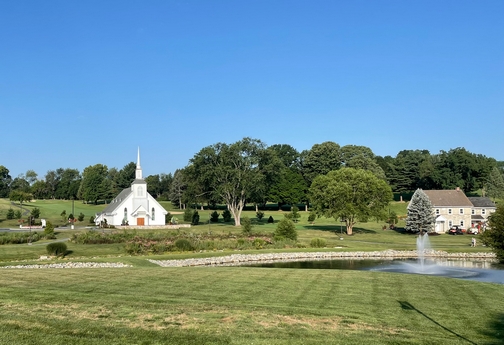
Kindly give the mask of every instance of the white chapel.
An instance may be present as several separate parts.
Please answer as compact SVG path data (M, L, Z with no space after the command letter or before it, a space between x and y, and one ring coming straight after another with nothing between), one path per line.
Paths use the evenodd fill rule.
M119 193L101 213L96 214L95 221L96 226L106 221L108 225L121 226L119 225L142 226L154 226L165 225L165 216L168 212L147 192L147 184L142 175L142 169L140 163L140 151L138 148L137 162L135 176L135 180L132 182L131 187L125 189Z

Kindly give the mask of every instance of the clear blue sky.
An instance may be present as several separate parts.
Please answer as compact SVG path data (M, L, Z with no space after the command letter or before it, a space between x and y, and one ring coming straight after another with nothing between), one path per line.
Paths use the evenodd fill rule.
M261 139L268 145L285 143L301 151L324 141L368 146L378 155L395 155L402 149L426 149L433 153L458 147L504 161L504 1L351 0L337 1L248 0L160 1L39 1L5 0L0 2L0 163L9 169L13 177L32 168L42 178L48 170L60 168L83 168L99 163L119 168L136 159L137 146L141 149L144 175L172 172L187 165L189 159L203 147L219 142L232 143L246 136Z

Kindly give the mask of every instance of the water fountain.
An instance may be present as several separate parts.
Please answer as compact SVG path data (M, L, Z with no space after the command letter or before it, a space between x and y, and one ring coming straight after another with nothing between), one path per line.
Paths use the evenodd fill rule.
M416 239L417 260L394 262L390 265L383 267L379 267L372 269L382 271L400 273L420 274L441 276L455 278L470 278L478 276L479 272L462 268L445 266L437 263L433 260L427 258L429 253L432 249L431 247L428 233L420 234Z

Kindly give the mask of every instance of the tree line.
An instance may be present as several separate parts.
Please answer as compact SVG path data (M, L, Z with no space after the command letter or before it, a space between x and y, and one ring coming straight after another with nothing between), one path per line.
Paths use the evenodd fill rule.
M203 148L192 157L186 166L171 173L146 176L148 192L157 199L170 201L182 208L187 204L226 204L235 218L239 216L238 211L247 203L262 205L269 201L281 206L311 202L309 189L316 177L344 168L361 169L370 172L379 179L385 181L395 193L414 192L417 188L428 189L453 189L460 186L466 193L480 190L489 197L498 198L504 195L504 163L483 155L471 153L464 148L457 148L433 154L426 150L402 150L395 156L376 156L369 147L353 145L342 146L330 141L314 145L311 149L300 152L287 143L268 146L258 139L245 138L232 144L219 143ZM101 164L88 166L81 173L78 169L62 168L48 171L42 179L32 169L12 179L6 166L0 166L0 197L23 201L31 199L71 199L94 203L110 200L124 188L128 188L135 177L136 163L130 162L120 170Z

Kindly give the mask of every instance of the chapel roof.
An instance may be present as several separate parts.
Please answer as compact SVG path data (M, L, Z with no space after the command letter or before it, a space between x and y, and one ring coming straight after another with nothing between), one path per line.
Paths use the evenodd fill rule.
M111 202L101 213L105 213L105 214L113 212L117 207L119 203L126 199L132 192L131 188L124 188Z

